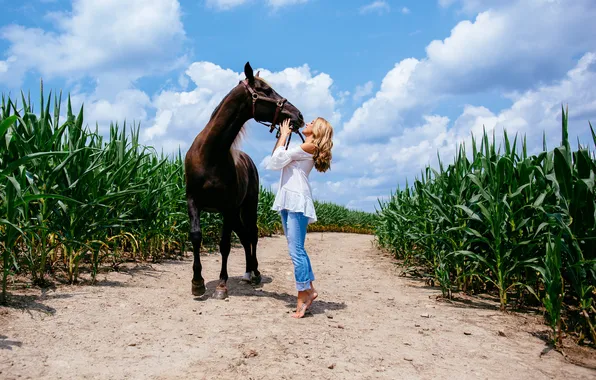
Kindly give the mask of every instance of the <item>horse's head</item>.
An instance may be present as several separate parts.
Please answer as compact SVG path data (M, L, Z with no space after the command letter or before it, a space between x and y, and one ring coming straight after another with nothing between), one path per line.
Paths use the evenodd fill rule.
M279 94L265 81L259 77L259 72L254 76L253 70L248 61L244 68L246 79L243 83L251 96L252 110L252 115L255 120L261 122L269 122L275 125L289 118L294 129L304 127L303 114L290 102Z

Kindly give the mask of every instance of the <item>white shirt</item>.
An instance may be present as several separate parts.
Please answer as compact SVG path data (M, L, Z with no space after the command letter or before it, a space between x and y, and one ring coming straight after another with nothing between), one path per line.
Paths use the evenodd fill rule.
M273 153L266 167L267 169L278 170L282 169L281 177L277 193L273 205L272 210L279 211L283 209L295 212L302 212L305 216L309 218L309 224L317 221L316 214L312 197L312 193L308 177L314 165L313 155L306 152L299 145L286 150L284 146L278 147Z

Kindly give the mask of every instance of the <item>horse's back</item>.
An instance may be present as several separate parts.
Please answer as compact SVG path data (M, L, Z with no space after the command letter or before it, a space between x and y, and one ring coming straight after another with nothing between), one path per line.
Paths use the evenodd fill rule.
M186 185L187 193L195 198L198 203L205 207L204 201L208 199L211 207L220 211L232 208L241 208L246 204L258 203L259 187L259 177L257 168L254 162L245 152L235 150L229 152L229 156L225 159L221 159L216 162L207 162L199 155L187 154L185 162Z

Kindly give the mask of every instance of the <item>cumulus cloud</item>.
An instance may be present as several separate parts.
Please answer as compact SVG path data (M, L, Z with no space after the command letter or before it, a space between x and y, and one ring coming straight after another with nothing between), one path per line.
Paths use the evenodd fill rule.
M8 41L9 45L7 54L14 59L13 75L21 77L29 70L35 70L45 77L61 76L70 78L91 75L96 76L105 73L118 73L133 80L143 75L170 65L176 57L185 35L180 17L180 6L177 0L73 0L71 12L56 12L46 15L46 19L51 22L56 31L49 31L37 28L30 28L14 24L6 26L0 30L0 37Z
M129 127L134 123L141 123L142 128L150 118L149 112L152 108L152 103L150 98L145 92L135 89L125 89L109 96L101 96L96 92L89 94L75 91L71 93L71 100L73 108L77 113L82 104L84 107L84 118L90 128L94 129L97 124L100 133L106 136L109 132L109 127L111 122L118 123L121 127L125 121ZM61 110L65 111L67 107L63 106Z
M596 25L590 21L596 17L596 8L592 7L589 0L579 0L569 3L541 0L507 1L495 8L479 13L473 21L461 21L452 29L449 37L431 42L426 48L427 56L422 59L408 58L398 63L387 73L378 92L358 108L346 123L342 136L346 141L352 141L382 139L402 132L406 125L411 125L419 113L428 111L428 106L447 96L502 91L525 91L539 84L549 84L563 76L577 56L589 51L596 51L596 40L590 37L596 34ZM463 1L463 5L470 7L477 3L473 1Z
M11 63L14 62L14 57L11 57L6 60L0 60L0 83L5 83L11 86L18 84L18 82L13 74L9 72L13 70L13 68L11 68Z
M481 2L484 7L493 3L499 6L482 12L477 15L474 21L463 20L453 28L448 38L431 42L426 49L427 57L415 77L420 85L431 86L441 93L470 93L497 88L505 90L518 89L526 89L537 83L551 81L561 77L572 64L576 56L596 49L596 40L590 37L596 34L596 25L590 22L596 15L596 10L590 0L579 0L572 2L562 2L546 0L529 0L525 1ZM468 7L481 3L469 0L462 3Z
M400 131L403 127L403 118L402 111L409 110L422 103L430 100L429 98L419 95L419 89L415 88L410 78L420 63L417 59L405 59L390 70L382 81L380 89L373 98L366 101L355 111L350 119L344 125L340 137L349 141L359 141L383 138Z

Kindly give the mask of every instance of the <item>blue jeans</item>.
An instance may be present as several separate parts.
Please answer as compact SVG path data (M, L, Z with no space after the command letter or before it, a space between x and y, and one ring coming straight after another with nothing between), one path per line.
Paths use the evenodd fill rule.
M289 252L291 258L294 266L294 272L297 291L303 291L311 289L310 282L315 280L314 274L312 270L311 263L307 253L304 247L304 243L307 231L308 219L302 212L293 212L286 210L281 210L282 224L285 235L287 239Z

